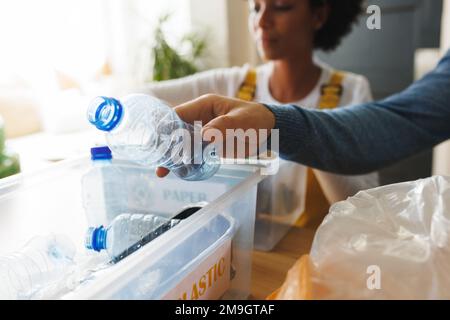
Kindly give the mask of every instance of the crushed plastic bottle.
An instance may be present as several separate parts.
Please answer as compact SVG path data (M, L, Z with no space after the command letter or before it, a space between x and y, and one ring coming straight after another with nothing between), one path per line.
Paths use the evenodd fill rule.
M127 96L119 101L113 98L103 97L97 97L90 104L88 111L88 120L100 130L107 132L106 137L107 143L116 156L123 159L131 160L146 166L155 166L165 167L184 180L193 181L205 180L211 177L218 171L220 164L214 145L203 142L201 147L196 147L194 141L195 131L193 126L182 121L173 109L159 99L143 94L133 94Z
M181 220L173 219L168 219L149 214L145 215L141 214L121 214L112 222L110 226L106 228L102 226L97 228L89 228L86 235L85 245L87 249L99 252L103 250L107 251L112 263L116 263L137 250L149 242L178 224Z
M73 265L76 251L74 244L64 235L52 235L46 236L40 236L33 238L19 251L5 256L0 257L0 299L10 299L14 300L21 299L29 299L40 290L59 282Z

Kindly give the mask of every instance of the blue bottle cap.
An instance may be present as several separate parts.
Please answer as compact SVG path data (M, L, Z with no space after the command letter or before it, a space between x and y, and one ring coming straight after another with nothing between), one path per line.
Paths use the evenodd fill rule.
M106 249L106 242L107 230L102 226L101 226L97 228L91 227L89 228L86 234L85 241L85 247L90 250L93 250L99 252L102 250Z
M122 118L123 112L123 107L119 101L113 98L105 97L96 97L89 105L87 115L89 122L94 125L97 129L108 132L114 129L118 124Z
M91 148L91 159L95 161L96 160L111 160L112 158L112 153L108 146L103 146L101 147L97 147Z

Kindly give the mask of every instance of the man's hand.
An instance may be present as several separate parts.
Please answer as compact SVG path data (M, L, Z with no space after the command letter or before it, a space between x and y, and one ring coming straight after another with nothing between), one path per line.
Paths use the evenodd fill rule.
M259 130L265 130L270 133L270 130L274 128L275 124L275 118L272 112L262 104L252 102L248 102L221 96L209 94L174 108L180 118L184 121L192 124L196 121L201 121L203 125L202 132L203 141L211 141L214 136L214 131L220 131L223 137L226 137L226 129L241 129L245 131L249 129L253 129L259 132ZM170 172L164 168L157 168L156 172L159 177L164 177ZM224 146L223 154L230 154Z

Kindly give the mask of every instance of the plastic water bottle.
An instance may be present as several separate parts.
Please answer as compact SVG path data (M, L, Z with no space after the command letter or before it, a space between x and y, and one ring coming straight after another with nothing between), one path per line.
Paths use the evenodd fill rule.
M109 227L89 228L86 234L86 239L85 244L87 249L99 252L105 249L114 264L121 260L171 228L178 224L180 220L172 219L168 219L149 214L145 215L141 214L121 214L115 219Z
M76 250L74 244L66 237L62 235L38 236L30 240L20 251L4 256L0 257L0 299L29 299L40 290L54 284L63 279L67 271L73 266Z
M115 155L120 158L134 161L146 166L159 166L167 168L180 178L190 181L198 181L208 179L218 171L220 164L213 145L203 142L201 147L194 148L194 126L183 122L172 108L158 99L144 94L133 94L127 96L119 101L113 98L97 97L91 103L88 110L88 120L100 130L107 132L106 137L107 143Z
M107 146L97 147L91 149L91 154L92 166L86 174L82 178L82 199L89 226L97 226L111 222L116 216L124 211L123 203L126 199L123 174L117 168L112 165L112 156L111 151Z

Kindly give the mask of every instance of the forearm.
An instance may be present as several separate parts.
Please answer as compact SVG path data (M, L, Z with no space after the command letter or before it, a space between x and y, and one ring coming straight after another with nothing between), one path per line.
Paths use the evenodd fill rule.
M294 106L267 106L276 117L276 129L280 129L280 153L282 157L319 169L344 174L361 174L373 171L433 146L450 138L450 57L448 53L446 58L435 71L403 92L380 102L369 103L347 108L330 111L307 110Z

